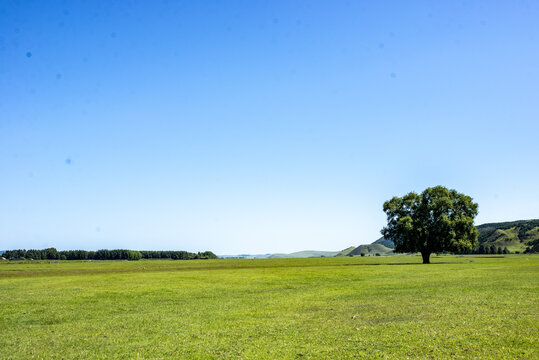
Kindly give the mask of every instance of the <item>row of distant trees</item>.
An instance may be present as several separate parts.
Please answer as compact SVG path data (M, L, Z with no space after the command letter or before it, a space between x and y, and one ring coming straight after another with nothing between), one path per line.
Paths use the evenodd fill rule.
M484 244L480 244L475 250L469 250L462 252L452 252L455 254L509 254L511 253L508 249L507 247L500 247L493 245ZM519 253L517 250L515 253Z
M510 252L507 247L498 247L494 245L488 245L480 244L476 251L474 251L474 253L479 254L509 254Z
M129 260L152 259L169 259L180 260L203 259L216 259L217 257L213 252L209 251L194 253L183 251L142 251L123 249L115 249L111 250L103 249L95 251L77 250L73 250L59 251L54 248L49 248L40 250L33 249L25 250L27 249L8 250L1 255L7 259L22 259L45 260Z
M204 259L217 259L218 257L213 252L209 251L194 253L189 252L185 251L140 251L143 259L166 259L181 260Z

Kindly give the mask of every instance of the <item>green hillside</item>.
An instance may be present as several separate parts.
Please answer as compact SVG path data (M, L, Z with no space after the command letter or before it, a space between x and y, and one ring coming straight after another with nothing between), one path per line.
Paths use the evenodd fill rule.
M345 256L349 256L352 251L356 249L355 245L345 249L341 251L336 255L334 256L338 257Z
M362 253L368 256L369 255L373 256L374 255L378 254L383 255L392 255L393 253L393 249L378 243L372 243L374 244L365 245L361 245L356 248L352 251L351 250L350 255L356 256L361 254Z
M476 226L479 232L478 239L478 245L500 247L504 248L507 247L510 252L518 251L523 252L529 247L535 249L534 245L539 243L539 219L534 219L530 220L521 220L509 222L493 223L488 223ZM382 237L369 245L360 245L350 253L354 255L358 255L362 252L368 255L374 251L379 252L383 255L382 251L372 247L378 244L391 251L384 253L387 255L391 254L395 246L392 241Z
M524 252L528 247L532 247L539 242L531 243L539 238L539 219L532 220L523 220L499 223L488 223L477 226L479 233L479 244L486 246L507 247L510 252ZM362 253L368 256L375 256L377 253L381 255L394 255L393 250L395 247L393 241L381 237L370 244L360 245L357 247L352 247L339 251L322 251L308 250L291 253L283 253L252 255L223 255L220 257L249 258L270 258L274 259L285 258L335 257L352 256L360 256ZM537 244L535 248L539 247Z
M478 239L480 245L489 246L493 245L497 247L507 247L511 252L518 251L524 251L528 246L532 246L531 242L539 239L539 219L535 219L531 220L523 220L499 223L488 223L477 226L479 233Z

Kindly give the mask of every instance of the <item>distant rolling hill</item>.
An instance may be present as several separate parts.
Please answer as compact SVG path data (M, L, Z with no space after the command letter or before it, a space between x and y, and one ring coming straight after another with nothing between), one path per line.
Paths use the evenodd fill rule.
M478 245L502 247L507 247L510 252L518 251L523 252L528 247L532 247L539 242L539 219L534 219L530 220L521 220L508 222L494 223L488 223L476 226L479 232L478 239ZM381 237L370 245L360 245L349 253L355 255L359 255L364 252L367 255L377 252L383 255L390 255L395 247L393 241Z
M531 247L539 251L539 219L532 220L522 220L509 222L481 224L477 226L479 233L478 239L479 243L485 246L507 247L510 252L518 251L523 252L526 248ZM291 253L260 254L256 255L243 254L241 255L221 255L220 258L248 258L252 259L269 258L294 258L348 256L360 256L362 253L367 256L384 255L394 255L393 250L395 246L393 241L381 237L372 243L349 248L339 251L322 251L308 250Z
M332 257L336 256L339 252L340 251L324 251L304 250L306 251L302 251L286 254L282 253L278 253L270 255L269 258L297 258L320 257Z
M254 255L250 254L230 255L221 255L218 257L223 258L260 259L265 259L294 258L298 258L321 257L333 257L340 253L339 251L324 251L308 250L304 250L306 251L301 251L290 253L258 254ZM355 249L355 247L351 247L351 249Z
M342 250L335 255L336 257L349 256L352 251L356 249L356 247L354 246L350 246L352 247L347 248L343 250Z
M480 245L489 246L493 245L497 247L507 247L509 251L524 251L527 247L532 245L531 243L539 239L539 219L535 219L531 220L521 220L509 222L495 223L488 223L477 226L479 233L478 239Z
M392 255L394 246L393 242L391 242L392 247L389 247L383 244L389 241L381 238L371 244L365 245L360 245L350 252L350 255L353 256L361 255L362 253L365 255L374 255L378 254L383 255Z
M381 237L372 244L379 244L384 246L390 249L394 249L395 247L395 245L392 240L385 239L384 237Z

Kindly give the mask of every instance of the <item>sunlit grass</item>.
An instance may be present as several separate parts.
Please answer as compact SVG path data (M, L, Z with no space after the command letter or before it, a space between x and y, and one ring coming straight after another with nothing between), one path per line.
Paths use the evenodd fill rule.
M537 358L539 331L539 256L520 255L501 257L433 257L431 265L421 265L418 257L397 257L237 260L108 262L0 263L0 358L175 358L198 359L247 358L299 358L322 359L361 358Z

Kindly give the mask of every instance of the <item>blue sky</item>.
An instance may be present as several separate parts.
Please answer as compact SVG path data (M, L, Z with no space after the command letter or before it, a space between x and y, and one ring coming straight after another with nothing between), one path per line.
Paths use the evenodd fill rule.
M532 1L138 1L115 2L2 1L0 5L0 249L25 248L91 249L108 248L211 250L219 254L285 252L307 249L336 250L376 240L386 220L381 205L391 197L441 184L472 196L480 205L476 223L539 218L539 25L539 3Z

